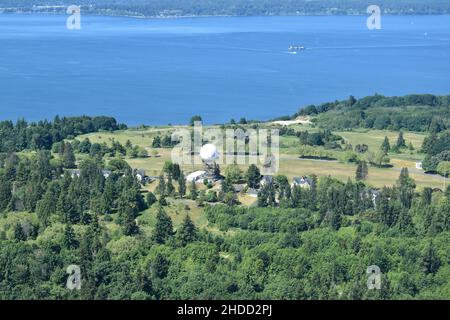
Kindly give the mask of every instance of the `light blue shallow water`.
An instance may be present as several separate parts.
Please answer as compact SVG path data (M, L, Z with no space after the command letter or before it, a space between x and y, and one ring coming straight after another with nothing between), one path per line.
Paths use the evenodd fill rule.
M412 93L450 94L450 16L402 16L383 17L381 31L369 31L366 27L366 17L227 17L146 20L142 19L82 16L82 31L68 31L65 27L66 16L24 15L0 15L0 119L16 119L23 116L31 120L51 118L55 115L105 114L114 116L131 125L150 124L186 123L193 114L201 114L209 124L227 121L231 118L267 119L296 112L299 106L346 98L351 94L359 97L376 93L387 95L400 95ZM287 49L290 44L302 44L308 49L296 55L288 54Z

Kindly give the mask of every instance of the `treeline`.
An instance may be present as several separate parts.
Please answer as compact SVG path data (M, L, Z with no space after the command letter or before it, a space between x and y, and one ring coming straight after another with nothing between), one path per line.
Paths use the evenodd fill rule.
M310 187L291 186L286 177L280 176L275 179L273 183L268 183L261 188L258 198L258 207L304 208L316 212L315 217L309 226L303 227L307 229L324 224L336 230L356 220L349 217L363 214L372 221L377 223L397 234L403 234L411 236L419 234L435 235L441 232L450 231L450 187L446 190L444 195L440 190L435 192L430 188L425 188L420 194L415 191L416 187L415 181L409 175L408 170L403 168L396 185L379 190L368 187L362 181L354 182L350 180L346 183L327 177L318 180L313 175ZM232 224L228 226L238 227ZM246 219L247 223L252 222ZM230 215L230 220L234 216Z
M43 121L28 123L25 119L20 119L15 123L12 121L0 121L0 152L10 153L11 152L17 152L25 150L39 150L43 149L50 150L55 142L59 142L65 139L71 139L78 135L105 130L110 131L114 130L125 129L126 125L122 124L118 124L114 118L102 116L94 117L85 116L77 117L62 117L56 116L53 121Z
M107 167L107 176L102 161L94 158L88 158L82 161L79 166L79 173L73 174L64 167L64 161L53 160L50 152L42 150L32 157L22 157L12 154L3 161L3 165L0 171L0 212L4 211L12 213L22 211L35 212L37 216L37 224L28 226L20 225L16 226L20 235L20 229L25 234L21 235L25 240L37 235L38 230L42 231L52 223L56 221L68 224L90 224L96 215L117 213L117 223L124 228L125 235L136 231L134 220L139 212L145 209L146 205L140 191L140 185L137 181L132 170L124 160L118 159L111 160Z
M162 16L209 15L235 15L240 16L263 15L345 15L366 14L367 7L373 3L367 0L318 0L314 1L302 0L210 0L161 0L157 1L141 0L79 0L77 4L82 5L84 12L123 15ZM431 1L421 0L379 0L377 4L381 7L385 14L443 14L450 13L450 4L444 0L435 0ZM33 11L32 7L36 5L44 6L61 5L70 5L70 1L60 0L3 0L1 6L5 8L20 8L27 11ZM63 12L62 8L34 8L34 11L53 12Z
M294 135L298 137L300 145L315 146L324 146L325 149L341 149L341 145L339 145L344 143L344 139L328 130L327 129L316 132L302 131L295 131L286 127L285 127L280 131L280 135ZM286 129L286 133L284 132Z
M422 151L427 154L422 164L425 171L435 172L448 177L450 174L450 131L444 131L445 127L442 119L435 118L430 126L429 135L423 140Z
M111 145L109 145L105 142L99 143L92 143L89 138L85 138L82 140L75 139L70 142L61 141L53 144L52 151L54 153L58 153L61 159L68 156L67 154L76 152L82 154L87 154L93 158L102 159L105 155L111 157L120 157L127 156L131 158L144 158L148 157L148 151L144 148L137 145L133 145L129 139L124 145L112 138Z
M435 118L441 118L443 123L444 128L448 128L450 124L449 116L450 112L450 96L438 96L427 94L422 95L409 95L402 97L387 97L380 95L369 96L361 99L357 99L352 96L347 100L331 102L318 105L311 105L301 109L292 117L303 116L318 116L314 121L321 127L337 130L346 130L354 128L365 128L397 130L424 131L428 131L432 121Z

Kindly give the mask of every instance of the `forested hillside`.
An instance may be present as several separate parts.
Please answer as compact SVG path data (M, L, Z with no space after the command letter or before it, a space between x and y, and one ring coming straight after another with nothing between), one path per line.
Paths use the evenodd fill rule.
M96 132L100 130L114 130L125 129L126 125L122 124L118 124L114 118L101 116L97 117L90 117L86 116L76 117L62 117L56 116L53 122L47 120L30 123L23 119L19 119L15 124L13 121L0 121L0 153L21 151L25 149L34 150L47 149L51 149L54 143L59 142L67 138L71 138L84 133Z
M437 96L428 94L420 95L410 95L402 97L386 97L379 94L358 99L352 96L348 100L325 103L318 105L311 105L301 109L292 118L300 116L310 116L314 117L312 121L321 128L349 131L360 128L383 130L404 130L426 132L429 136L424 140L421 150L426 156L423 163L423 167L426 171L439 173L446 176L450 175L450 136L449 132L450 126L450 96Z
M148 186L126 162L140 154L129 140L125 145L102 136L117 126L113 120L110 125L78 126L61 126L62 119L45 126L52 133L59 122L58 130L66 139L51 139L52 146L33 143L22 145L13 144L0 155L0 299L316 299L450 299L450 189L418 188L406 168L402 169L395 184L376 189L363 181L368 169L358 165L356 177L345 182L326 175L305 177L308 186L297 185L281 174L263 184L259 168L251 164L244 173L234 165L222 171L226 179L217 186L206 180L202 184L186 183L186 172L176 164L167 161L157 168L161 176ZM446 121L431 121L427 133L439 137L424 144L432 158L448 150ZM319 131L313 138L303 132L297 138L313 147L320 140L328 143L341 141L341 137L328 131ZM241 183L257 191L257 199L252 207L239 202L235 183ZM78 265L81 271L81 290L67 288L69 265ZM377 265L381 272L381 290L369 290L367 267ZM103 143L74 139L75 135L102 129L97 135ZM2 126L3 135L18 128L33 130L33 125L21 126L17 124ZM102 123L89 118L81 118L88 122ZM434 104L441 106L441 98Z
M440 122L437 124L440 129L449 128L450 122L450 96L437 96L428 94L420 95L411 95L400 97L386 97L378 94L373 96L369 96L359 99L352 96L347 100L324 103L320 105L312 105L301 108L299 112L292 117L294 118L303 115L316 116L315 123L322 127L333 129L345 130L357 128L368 128L379 129L421 131L427 132L433 120Z
M153 16L220 15L238 15L242 16L257 15L328 15L332 14L343 15L366 14L367 7L373 3L367 0L229 0L78 0L77 4L82 5L85 12L113 14ZM445 0L379 0L377 3L382 9L385 14L441 14L450 13L450 3ZM0 5L1 8L19 8L23 11L30 11L33 6L45 6L72 5L72 2L65 0L3 0ZM62 8L34 8L35 11L52 11L63 12ZM6 10L10 12L14 10Z
M187 216L175 230L171 219L165 212L170 205L165 200L154 203L153 198L145 202L127 166L112 165L113 174L104 180L99 163L92 159L83 161L80 178L59 177L46 154L41 152L27 164L21 161L13 167L8 163L1 173L2 209L6 209L0 222L0 263L2 270L0 277L0 298L5 299L61 299L84 298L107 299L246 299L261 298L284 299L365 299L450 298L450 273L448 244L450 240L450 193L444 194L427 189L416 195L414 182L403 171L395 188L385 188L374 203L365 184L350 182L344 184L329 178L320 180L308 190L294 189L291 194L289 185L269 185L262 193L270 195L259 202L260 208L251 209L234 206L205 206L205 213L212 229L199 230ZM367 291L366 267L377 264L384 274L382 291ZM69 290L65 287L68 275L65 271L70 264L80 265L83 274L81 291ZM139 216L147 206L154 206L157 221L149 234ZM178 189L165 188L158 197L181 196ZM28 212L14 212L23 200ZM28 191L23 196L20 191L9 192L23 189ZM274 203L275 196L281 199L279 204ZM216 227L222 232L211 232Z

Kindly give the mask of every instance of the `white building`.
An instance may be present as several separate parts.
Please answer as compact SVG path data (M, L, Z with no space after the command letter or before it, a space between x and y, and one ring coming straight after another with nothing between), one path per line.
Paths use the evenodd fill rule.
M206 176L206 171L204 171L200 170L202 171L197 171L193 172L186 176L186 181L190 183L195 182L203 181L203 180Z
M146 170L141 169L136 169L135 172L135 176L139 182L143 183L143 181L144 183L146 178L145 171Z

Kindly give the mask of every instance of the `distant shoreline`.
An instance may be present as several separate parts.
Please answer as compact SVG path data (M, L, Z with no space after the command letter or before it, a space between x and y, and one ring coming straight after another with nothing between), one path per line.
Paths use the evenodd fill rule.
M227 15L223 14L195 15L153 15L151 16L143 15L111 13L91 11L86 11L82 9L82 14L89 16L110 17L127 18L131 18L147 20L156 19L182 19L203 18L226 17L242 18L259 17L361 17L368 16L368 14L360 13L335 14L329 13L294 14L287 14L247 15ZM66 11L31 11L33 10L25 11L5 11L5 9L13 9L11 8L0 8L0 14L9 15L15 14L22 15L67 15ZM450 13L446 12L440 13L419 13L413 12L409 14L401 13L384 13L383 16L450 16Z

